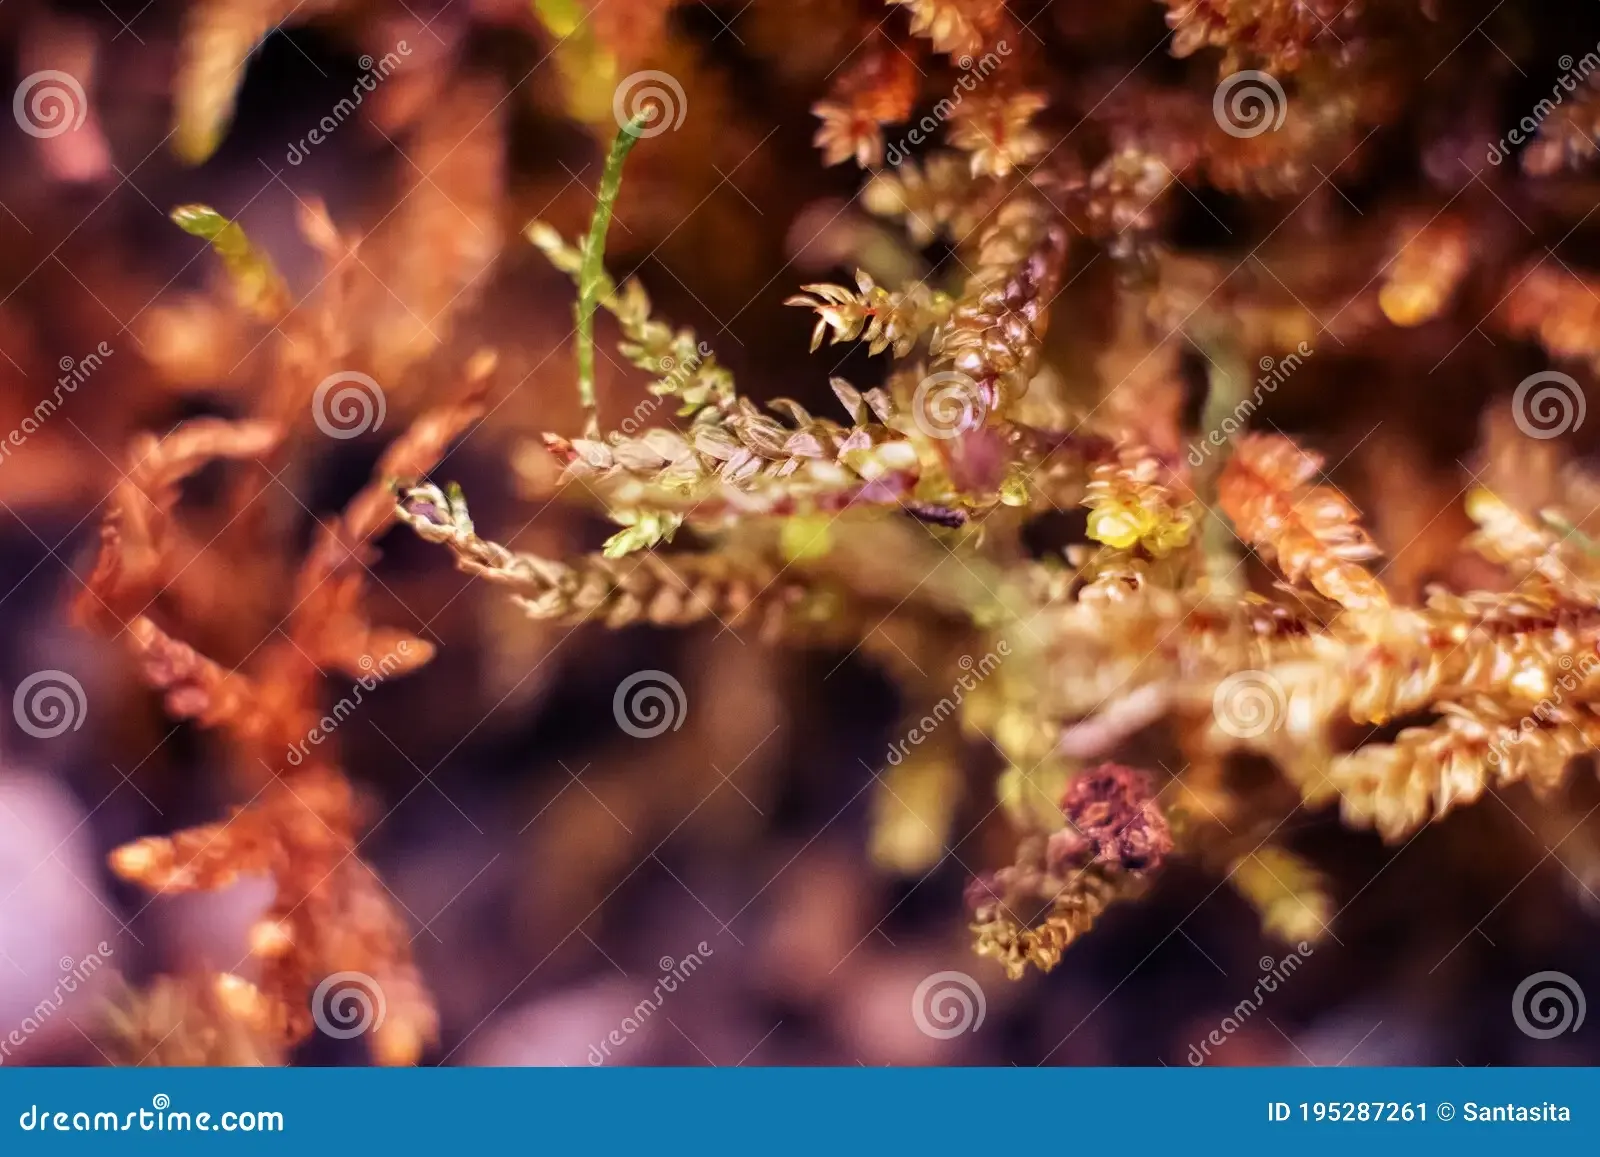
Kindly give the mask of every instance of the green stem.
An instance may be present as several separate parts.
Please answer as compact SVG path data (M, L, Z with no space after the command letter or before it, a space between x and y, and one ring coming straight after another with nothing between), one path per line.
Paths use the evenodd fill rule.
M643 110L624 126L613 142L602 173L595 209L583 251L578 281L579 296L575 308L577 337L578 389L586 415L585 436L597 440L600 433L595 386L594 355L594 313L607 283L603 261L606 236L620 188L623 164L629 152L640 138L640 132L660 111L652 106Z
M1218 480L1231 451L1231 438L1197 470L1193 482L1194 490L1207 507L1202 530L1202 549L1213 591L1220 594L1238 593L1244 586L1237 573L1241 556L1233 529L1216 509ZM1208 395L1201 419L1201 438L1208 438L1212 431L1225 429L1225 421L1235 419L1248 382L1248 372L1235 344L1221 334L1202 331L1197 339L1211 366Z
M1579 549L1590 556L1600 556L1600 545L1596 541L1563 515L1553 510L1541 510L1540 517L1545 524L1561 534L1564 541L1570 542Z

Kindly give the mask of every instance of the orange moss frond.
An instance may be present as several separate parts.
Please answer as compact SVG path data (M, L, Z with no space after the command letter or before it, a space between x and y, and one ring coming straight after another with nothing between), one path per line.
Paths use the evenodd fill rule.
M1359 514L1345 496L1332 486L1309 484L1321 474L1322 458L1299 448L1283 436L1251 434L1238 439L1219 483L1219 505L1233 522L1241 538L1275 560L1290 582L1308 581L1322 595L1352 609L1386 605L1389 600L1380 582L1360 563L1380 553L1358 521Z

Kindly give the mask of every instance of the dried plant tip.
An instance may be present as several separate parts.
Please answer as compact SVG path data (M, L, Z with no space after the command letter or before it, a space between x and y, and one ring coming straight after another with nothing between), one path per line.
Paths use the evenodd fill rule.
M1290 582L1308 581L1318 592L1350 609L1381 607L1390 602L1383 585L1359 562L1376 557L1380 552L1359 523L1357 510L1341 492L1329 485L1309 485L1321 472L1322 460L1282 436L1250 434L1237 439L1218 486L1219 507L1231 518L1241 538L1276 561Z
M818 313L810 347L814 352L827 336L829 344L858 339L866 341L872 355L890 349L896 358L905 357L923 336L947 318L954 303L946 293L930 290L919 281L905 290L892 292L879 287L866 272L857 271L857 291L829 283L802 285L806 293L790 297L784 304L812 308Z
M966 56L976 58L981 54L988 39L1000 27L1005 15L1005 0L888 0L892 4L904 5L911 9L911 34L928 37L936 51L949 54L953 58Z
M918 91L920 74L912 57L881 33L870 38L857 57L835 80L827 99L817 102L811 111L822 121L812 142L822 151L825 165L833 165L853 158L863 169L876 166L884 160L882 125L903 122L910 117Z
M1023 91L975 97L958 108L953 116L949 133L950 143L968 153L971 173L975 177L1003 178L1044 155L1049 147L1047 138L1032 126L1033 118L1049 104L1043 93Z
M1059 875L1095 862L1114 870L1140 873L1155 870L1174 846L1169 826L1156 800L1149 773L1109 762L1076 777L1069 786L1061 804L1069 826L1050 837L1046 855L1051 870Z

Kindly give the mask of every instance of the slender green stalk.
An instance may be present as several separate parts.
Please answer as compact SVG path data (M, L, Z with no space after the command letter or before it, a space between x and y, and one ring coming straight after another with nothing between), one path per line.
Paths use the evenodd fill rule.
M170 214L171 220L186 232L208 241L222 262L241 305L266 321L277 321L290 305L289 290L269 257L254 245L240 226L224 217L211 207L199 204L177 206Z
M629 152L640 138L640 132L661 110L651 107L643 110L625 125L614 140L603 170L590 230L584 245L578 280L579 295L575 307L577 338L578 387L586 417L585 437L598 438L600 432L595 386L594 357L594 313L607 283L603 262L606 236L620 188L623 164Z
M1218 481L1231 450L1231 443L1225 444L1196 471L1192 486L1207 508L1202 527L1202 548L1213 591L1219 595L1242 592L1244 585L1238 574L1241 557L1236 534L1223 515L1215 509ZM1203 329L1198 340L1211 368L1208 394L1201 420L1202 437L1225 427L1226 420L1237 420L1237 408L1244 397L1249 375L1235 345L1221 333Z
M1540 519L1548 526L1560 533L1565 541L1569 542L1589 556L1600 556L1600 544L1564 516L1553 510L1544 510L1540 512Z

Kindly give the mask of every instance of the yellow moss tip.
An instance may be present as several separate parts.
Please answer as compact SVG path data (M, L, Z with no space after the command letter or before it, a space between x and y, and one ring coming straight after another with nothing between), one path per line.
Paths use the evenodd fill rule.
M1444 303L1444 298L1435 287L1410 283L1392 283L1384 286L1379 295L1380 309L1393 324L1403 327L1412 327L1420 325L1434 318Z
M414 1024L399 1018L387 1020L374 1034L372 1044L374 1059L381 1065L389 1067L408 1066L417 1064L421 1057L424 1044L423 1035Z
M1133 507L1114 504L1094 509L1088 517L1087 532L1090 538L1117 549L1129 549L1154 527L1154 521L1148 513Z
M108 858L109 864L115 874L126 880L137 880L146 875L154 866L155 856L150 841L140 840L112 850Z
M259 921L251 928L248 940L251 953L260 958L279 958L292 948L294 941L292 933L288 925L280 921L267 919Z
M257 1029L265 1029L270 1021L270 1011L267 998L253 983L235 974L225 972L217 975L213 982L213 990L219 1002L227 1013L236 1020Z

